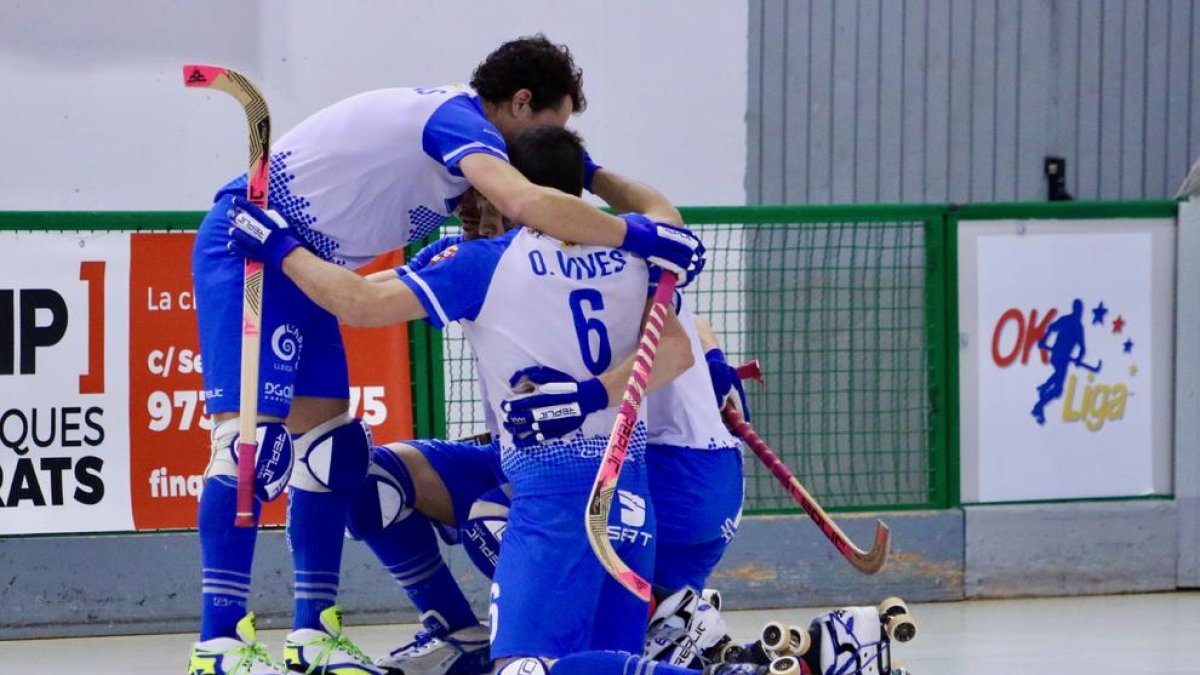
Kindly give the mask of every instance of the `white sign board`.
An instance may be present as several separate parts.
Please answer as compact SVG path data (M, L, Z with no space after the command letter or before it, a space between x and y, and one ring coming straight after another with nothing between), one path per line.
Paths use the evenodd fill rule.
M960 328L962 332L961 379L963 501L988 502L1146 495L1169 491L1169 440L1173 256L1172 220L1122 220L1118 221L963 221L959 230Z

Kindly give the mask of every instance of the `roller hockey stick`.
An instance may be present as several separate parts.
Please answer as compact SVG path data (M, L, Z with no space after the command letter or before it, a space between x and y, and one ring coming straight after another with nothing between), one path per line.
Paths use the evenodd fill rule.
M257 444L257 410L259 383L258 379L263 290L263 266L261 262L246 260L244 271L239 428L236 527L254 527L254 472ZM249 128L249 161L247 199L262 209L267 209L269 182L270 117L265 99L260 92L246 77L231 69L208 65L184 65L183 72L185 86L211 88L226 92L238 100L245 112Z
M885 567L890 547L890 529L881 521L876 521L875 538L871 551L865 551L856 546L828 515L743 417L732 403L727 403L722 410L723 419L735 435L745 440L755 454L817 525L838 551L857 569L865 574L875 574ZM761 372L756 360L737 367L738 377L755 379L761 382Z
M585 517L588 540L597 558L610 575L641 600L649 602L651 598L651 584L620 559L607 535L608 522L612 500L633 432L636 426L638 410L646 392L651 370L673 295L677 279L672 272L664 271L657 287L651 308L648 312L632 371L598 472L589 497Z

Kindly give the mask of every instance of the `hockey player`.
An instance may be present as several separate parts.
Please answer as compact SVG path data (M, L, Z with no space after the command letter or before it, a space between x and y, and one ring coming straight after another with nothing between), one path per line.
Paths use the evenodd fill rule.
M339 316L374 325L427 315L435 324L460 319L479 360L479 371L488 391L507 391L512 373L531 363L567 373L578 380L607 357L632 353L638 334L638 311L646 296L646 270L639 260L608 249L588 246L563 247L556 241L522 228L496 240L466 243L442 260L397 282L371 283L303 251L293 251L282 258L282 268L311 298ZM593 414L569 440L530 451L514 448L510 436L504 435L503 469L513 488L512 508L492 592L491 626L493 656L501 660L501 673L546 673L552 660L556 675L592 674L615 675L651 667L640 655L648 607L607 577L587 545L582 526L583 507L616 410ZM640 425L623 474L613 524L624 561L649 574L654 507L645 500L644 429ZM663 337L651 387L692 364L686 333L672 319ZM290 236L286 227L274 226L261 238L238 231L236 239L252 257L278 261L269 251L282 247L276 240ZM537 130L521 137L533 147L542 147L566 130ZM618 373L611 383L597 382L614 401L622 390L627 373ZM766 672L758 666L721 665L712 673ZM692 671L658 663L659 673L681 675ZM491 395L487 404L498 413L501 397ZM582 310L589 321L580 323L574 315ZM521 312L512 312L518 296Z
M567 50L539 36L503 44L476 69L471 86L380 90L348 98L308 118L276 143L270 160L271 207L294 235L271 252L276 262L266 271L262 331L266 336L260 362L259 437L259 475L287 475L283 467L263 465L296 455L295 470L290 473L288 531L295 573L294 630L284 642L287 668L338 674L378 672L341 633L340 615L335 605L348 500L367 472L371 442L363 424L349 416L346 360L336 318L313 302L279 271L278 261L293 248L310 248L317 258L350 268L435 230L470 184L508 216L568 240L615 246L676 270L687 280L702 267L702 248L691 234L638 217L609 217L574 196L532 185L506 162L505 139L538 124L560 125L585 106L580 75ZM244 176L221 189L196 238L193 267L208 413L213 414L212 452L199 510L203 586L200 641L192 648L192 672L277 672L254 642L253 618L246 608L256 530L234 528L242 269L240 260L227 254L231 220L264 236L276 222L238 196L246 190ZM259 500L278 497L282 480L257 486Z

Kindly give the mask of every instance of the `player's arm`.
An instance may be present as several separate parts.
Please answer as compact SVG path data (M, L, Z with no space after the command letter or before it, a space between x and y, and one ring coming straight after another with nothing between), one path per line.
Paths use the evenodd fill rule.
M683 226L682 216L670 201L661 192L650 186L617 173L603 167L596 167L589 190L618 212L632 212L641 213L653 220L681 227Z
M619 217L606 214L578 197L554 189L533 184L506 161L486 152L475 152L458 160L458 168L474 187L509 219L564 241L621 248L641 256L653 263L676 272L682 285L691 280L703 267L704 247L694 235L683 229L655 222L650 218L637 213L625 214Z
M647 387L647 394L661 388L684 373L694 364L695 358L692 352L689 341L673 309L667 312L663 333L657 348L655 359ZM597 377L605 387L611 405L621 400L633 369L637 354L636 349L622 361ZM647 312L652 305L652 301L647 303Z
M391 270L393 278L376 281L365 278L352 271L321 259L304 248L296 248L282 259L282 270L309 298L338 318L341 323L352 326L383 326L426 317L426 310L411 289L399 280Z
M694 314L693 319L704 352L718 407L723 408L728 403L732 403L748 422L750 419L750 413L743 385L736 369L728 363L715 333L710 323L703 317Z

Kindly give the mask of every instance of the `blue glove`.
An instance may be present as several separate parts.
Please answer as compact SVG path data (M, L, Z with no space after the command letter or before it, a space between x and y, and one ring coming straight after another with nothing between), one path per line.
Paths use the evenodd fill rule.
M735 368L728 364L721 349L715 348L708 351L705 355L716 396L718 409L723 409L727 401L731 401L746 421L750 422L750 411L746 400L744 388Z
M305 245L288 225L281 215L272 210L264 211L243 197L234 197L233 207L228 214L233 224L229 231L231 239L227 245L229 252L249 259L261 261L277 269L281 267L283 258L294 249Z
M653 221L641 214L627 213L620 216L627 224L626 236L620 247L642 257L649 263L675 273L680 287L686 286L698 275L705 265L705 246L689 230Z
M579 429L589 414L608 407L608 394L603 384L595 377L579 383L568 374L543 366L534 366L517 371L509 381L515 395L501 403L505 414L503 425L513 435L515 446L529 447L548 440L559 438Z
M602 167L596 164L586 149L583 154L584 172L584 179L583 186L588 192L592 192L594 178L597 171Z

